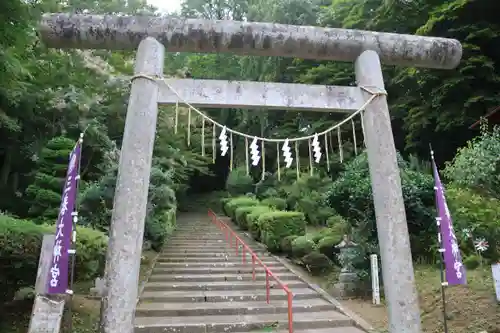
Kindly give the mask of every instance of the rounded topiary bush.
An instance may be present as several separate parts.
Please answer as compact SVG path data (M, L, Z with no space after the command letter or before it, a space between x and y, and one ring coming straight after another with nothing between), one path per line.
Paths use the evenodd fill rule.
M255 208L260 207L262 206L242 206L244 207L240 207L236 208L235 213L235 220L238 226L240 226L243 230L247 230L248 228L247 220L246 219L247 215L253 212L254 212Z
M268 206L262 206L258 205L260 206L254 206L254 210L250 213L246 215L246 226L252 236L255 240L260 241L261 239L261 226L259 222L259 220L260 216L266 213L274 211L274 209Z
M279 211L276 211L263 214L259 217L259 222L261 229L261 238L263 242L271 252L279 252L280 250L281 240L287 236L294 235L301 235L305 233L306 225L305 215L299 212Z
M292 254L292 242L299 236L293 235L289 236L288 236L282 239L281 244L281 251L289 256L293 255Z
M339 251L334 247L341 242L342 237L331 236L327 236L323 238L317 243L317 251L325 255L332 260L336 260L337 254Z
M229 217L234 220L235 220L235 212L237 208L241 207L256 206L260 203L257 199L245 196L240 197L234 198L228 201L225 206L225 211L228 217Z
M292 256L298 258L300 258L313 251L315 246L315 243L307 236L300 236L293 240L291 245L292 247Z
M328 271L332 268L332 263L330 259L325 255L316 251L314 251L302 257L301 261L304 265L312 274L316 275L324 273Z

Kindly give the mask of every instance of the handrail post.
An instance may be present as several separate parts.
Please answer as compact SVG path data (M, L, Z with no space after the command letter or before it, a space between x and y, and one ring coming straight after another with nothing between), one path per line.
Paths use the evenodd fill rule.
M255 268L255 262L256 260L255 255L256 254L252 253L252 278L255 282L256 277Z
M289 291L287 292L288 306L288 321L289 333L293 333L293 315L292 311L293 307L292 301L293 297L292 293Z
M269 305L270 301L270 289L269 272L267 268L265 269L266 275L266 301Z

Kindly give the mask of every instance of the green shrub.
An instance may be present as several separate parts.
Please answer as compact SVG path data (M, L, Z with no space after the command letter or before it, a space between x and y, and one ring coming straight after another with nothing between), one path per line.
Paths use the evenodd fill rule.
M248 226L247 228L246 216L250 213L254 211L255 207L260 207L258 206L242 206L244 207L240 207L236 208L235 213L235 221L242 229L247 230Z
M30 221L16 219L0 214L0 286L0 302L10 299L19 288L34 285L36 279L38 260L44 234L53 234L56 226L50 225L38 225ZM88 280L96 277L101 273L104 266L106 250L108 241L106 236L100 232L89 228L79 227L76 247L77 251L75 272L77 280Z
M229 193L233 196L243 195L249 192L253 192L254 188L252 176L247 175L246 168L234 168L229 174L226 183L226 188Z
M261 227L261 238L263 242L267 247L269 251L274 252L280 251L280 244L282 239L287 236L294 235L302 235L305 233L306 223L304 214L299 212L294 212L276 211L262 214L259 219L259 223Z
M292 256L292 244L295 239L300 236L293 235L285 237L281 241L281 248L282 252L288 255L288 256Z
M303 236L299 236L293 240L291 245L292 249L292 256L298 258L300 258L313 251L315 246L315 244L308 234Z
M262 200L262 204L265 205L272 207L278 210L286 210L287 205L286 200L281 198L275 197L271 198L269 198Z
M328 257L323 254L316 251L314 251L302 257L301 261L308 270L310 272L315 275L321 274L326 272L330 270L333 266L331 261Z
M255 240L260 241L261 239L261 227L259 221L260 216L266 213L274 211L274 209L270 207L266 206L254 206L254 210L251 213L247 214L246 219L247 228L250 232L250 233Z
M472 235L472 239L483 238L487 240L489 244L489 249L481 255L490 261L500 260L500 200L493 198L489 198L478 194L471 190L461 188L454 186L449 186L446 190L446 195L453 222L456 235L461 239L461 250L469 254L475 254L471 239L463 236L465 236L461 230L468 229Z
M319 241L317 245L317 251L325 255L329 258L335 261L337 256L338 250L334 247L337 245L341 242L342 238L342 236L326 236Z
M481 258L477 255L471 255L464 258L463 262L465 267L469 270L473 270L477 268L481 265Z
M253 206L255 206L259 204L258 200L254 198L243 196L242 197L238 197L230 200L226 203L225 210L228 216L234 220L235 218L235 210L240 207Z
M222 211L226 216L229 214L227 213L225 208L228 202L232 199L234 198L222 198L221 200L220 198L220 203Z
M361 234L369 243L378 241L375 215L369 169L366 153L362 153L346 164L346 169L333 183L328 191L328 201L331 207L341 215L347 218L349 222L353 222L351 226L358 230L352 230ZM431 248L436 241L436 225L428 223L435 218L434 182L432 174L413 171L398 152L397 158L400 169L401 181L412 251L414 256L435 257L435 251ZM357 221L367 221L366 225L361 229Z
M152 248L156 251L160 251L166 240L168 236L172 233L175 228L176 224L176 211L173 207L172 209L162 211L152 216L146 225L144 237L151 242Z

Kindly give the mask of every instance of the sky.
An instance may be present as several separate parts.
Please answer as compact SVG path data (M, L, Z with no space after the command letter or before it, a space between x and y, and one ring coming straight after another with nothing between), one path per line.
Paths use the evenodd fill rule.
M177 11L181 8L180 7L181 0L148 0L148 3L158 8L159 8L160 11L165 12L172 12Z

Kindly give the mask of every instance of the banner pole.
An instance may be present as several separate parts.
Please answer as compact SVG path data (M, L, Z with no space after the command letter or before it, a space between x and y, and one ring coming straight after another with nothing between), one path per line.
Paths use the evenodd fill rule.
M439 252L440 272L441 295L442 301L443 328L444 333L448 333L447 317L446 298L446 294L445 289L448 284L445 280L444 263L444 255L445 249L443 245L443 240L441 236L440 225L441 221L441 217L436 217L437 232L438 238L439 247L438 252ZM429 144L430 151L431 157L431 162L433 166L433 169L437 169L434 158L434 153L431 144ZM438 206L437 195L435 195L435 203L436 209ZM433 190L437 191L437 187L435 185Z
M74 211L72 213L72 221L73 227L72 236L71 249L69 249L69 253L71 257L71 262L69 288L68 292L69 296L67 322L68 332L72 333L73 329L72 311L73 299L73 289L75 277L76 255L76 240L77 234L78 212L78 197L80 185L81 169L81 160L83 140L85 131L81 133L78 140L77 145L80 145L79 156L78 155L77 175L75 201Z

